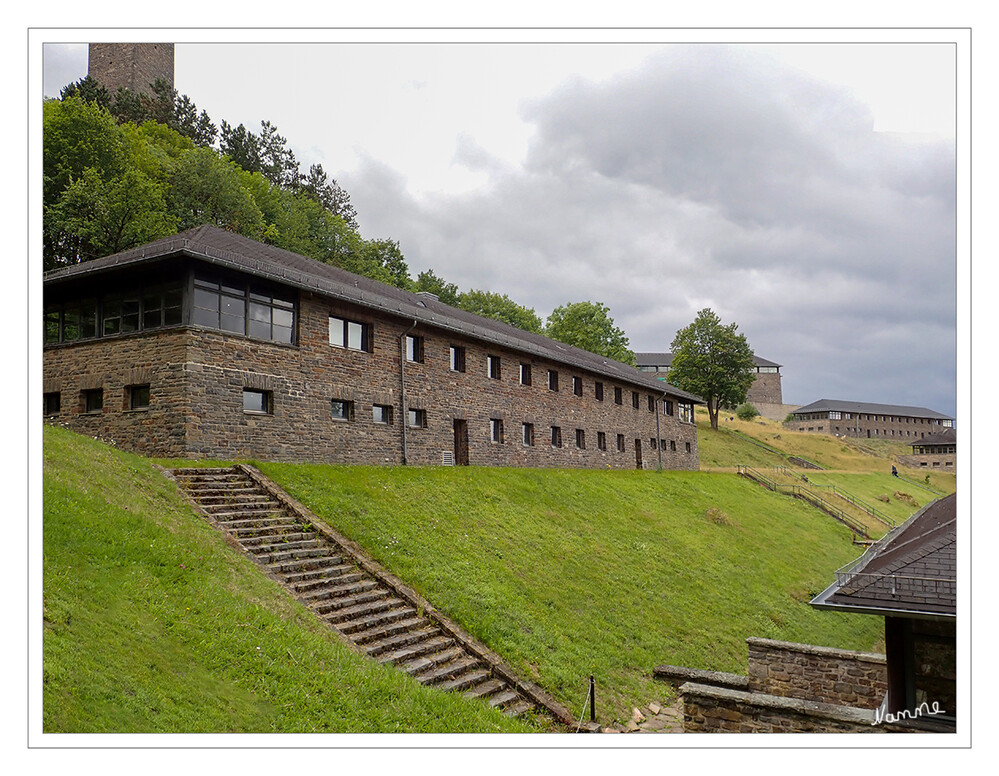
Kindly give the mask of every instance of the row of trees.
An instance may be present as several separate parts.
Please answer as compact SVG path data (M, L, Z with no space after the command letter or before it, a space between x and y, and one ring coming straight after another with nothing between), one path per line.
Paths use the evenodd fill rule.
M113 95L89 76L63 89L59 100L46 101L43 111L43 170L44 264L46 271L115 253L202 224L212 224L404 289L432 291L448 304L632 364L635 362L626 338L601 303L581 302L559 307L544 323L534 311L501 294L473 289L463 292L428 269L412 279L404 255L394 239L362 239L349 195L316 164L304 174L286 140L270 122L262 121L260 134L222 121L220 131L205 112L162 80L152 85L152 97L120 89Z

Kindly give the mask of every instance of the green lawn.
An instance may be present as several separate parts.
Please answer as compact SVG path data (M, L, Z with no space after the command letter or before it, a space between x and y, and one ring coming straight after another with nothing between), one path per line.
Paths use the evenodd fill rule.
M43 665L43 730L48 733L403 732L531 732L529 725L508 719L485 704L426 689L407 676L359 656L224 541L223 535L193 513L173 484L142 458L115 451L89 438L48 426L44 432Z
M599 721L624 718L633 706L666 697L666 688L651 679L652 668L663 663L745 673L747 636L756 636L865 650L874 648L883 635L880 619L815 611L806 602L833 581L833 571L860 554L847 529L815 509L727 473L330 466L267 463L260 469L332 525L367 548L372 555L511 663L516 670L541 684L575 713L581 713L589 674L597 677Z

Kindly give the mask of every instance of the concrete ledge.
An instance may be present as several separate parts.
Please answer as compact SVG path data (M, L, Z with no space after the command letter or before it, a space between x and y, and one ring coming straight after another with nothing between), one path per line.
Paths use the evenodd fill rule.
M706 685L748 691L749 687L749 677L736 674L715 671L696 669L670 665L662 665L655 668L653 673L655 678L668 682L676 689L688 682L698 685Z
M756 647L765 649L786 651L819 656L827 658L846 659L863 662L868 662L882 665L886 665L886 658L883 654L853 651L812 645L779 641L762 638L750 637L745 640L749 648Z

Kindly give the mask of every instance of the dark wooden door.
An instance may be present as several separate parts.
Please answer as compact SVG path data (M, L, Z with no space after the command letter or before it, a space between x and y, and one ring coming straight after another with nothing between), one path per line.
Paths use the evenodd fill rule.
M464 466L469 465L469 455L468 434L467 421L463 419L454 419L454 451L455 465Z
M636 468L639 469L643 469L642 452L642 439L636 439L635 442Z

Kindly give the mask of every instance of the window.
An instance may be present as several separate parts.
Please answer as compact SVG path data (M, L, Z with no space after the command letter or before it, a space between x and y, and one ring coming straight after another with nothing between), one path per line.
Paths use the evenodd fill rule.
M465 348L454 345L450 345L450 367L451 371L460 372L465 372Z
M419 363L423 363L424 359L424 338L419 336L407 335L405 339L406 353L406 360L410 362Z
M370 325L333 316L329 316L329 342L331 346L363 351L372 352L371 333Z
M82 404L84 413L101 413L103 410L103 389L91 389L82 392Z
M689 403L681 403L678 404L679 418L682 422L694 423L694 419L693 404Z
M532 373L531 364L522 362L520 365L520 384L526 386L532 385Z
M572 381L573 390L573 394L577 396L583 396L583 389L582 378L578 376L573 376Z
M829 411L828 414L828 419L834 420L838 420L842 419L842 413L838 411Z
M289 293L280 293L267 286L203 275L195 276L192 309L192 323L211 328L273 341L290 343L294 342L294 297ZM123 331L130 325L130 299L124 298L121 307ZM105 312L105 330L108 318Z
M664 400L663 405L665 415L672 416L674 415L673 402L670 400Z
M594 393L596 401L604 401L604 391L602 382L594 382Z
M623 405L623 393L622 388L618 387L614 387L614 398L615 404L619 405Z
M585 431L582 429L576 429L575 433L576 441L576 447L579 449L585 449Z
M273 414L273 395L271 391L258 390L252 389L243 389L243 409L244 413L253 414Z
M492 443L503 444L504 442L503 429L503 423L502 419L490 419L490 439Z
M534 446L534 425L531 423L522 423L522 435L523 445L528 446Z
M676 444L675 440L671 440L669 444L669 447L670 451L675 452L676 450Z
M632 405L634 409L639 409L640 405L640 396L638 392L632 391Z
M381 424L391 424L393 421L393 408L388 405L383 405L375 404L373 407L373 422Z
M658 447L657 441L654 437L649 439L650 444L650 448L654 450Z
M94 298L46 306L44 313L44 345L74 341L102 336L109 336L182 323L182 287L178 284L170 286L155 286L147 288L137 288L125 293L120 292L100 299Z
M606 436L605 432L597 432L597 445L598 449L605 452L607 448L606 443Z
M551 444L553 448L562 448L562 441L561 428L557 426L551 426Z
M691 450L691 443L689 442L685 442L685 452L690 454Z
M150 398L150 387L147 383L143 385L134 385L126 387L127 397L127 408L130 410L145 410L149 408Z
M354 418L354 402L337 399L331 399L331 415L334 420L347 421L352 421Z
M650 412L655 412L656 398L651 394L647 396L648 410Z
M666 444L666 440L662 439L659 439L659 446L660 450L665 450L667 446Z
M559 391L559 375L557 371L553 370L548 370L548 384L549 390L554 391Z
M408 410L408 425L413 428L427 428L427 418L426 411L422 409L411 409Z
M625 438L623 434L617 434L616 441L617 450L620 452L625 452Z
M501 375L501 366L500 357L498 356L489 355L487 358L488 376L492 379L500 379Z
M43 393L43 406L45 416L56 415L60 414L61 394L58 392Z

